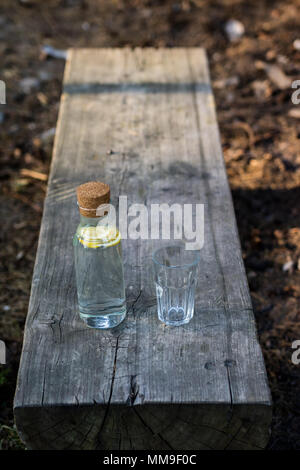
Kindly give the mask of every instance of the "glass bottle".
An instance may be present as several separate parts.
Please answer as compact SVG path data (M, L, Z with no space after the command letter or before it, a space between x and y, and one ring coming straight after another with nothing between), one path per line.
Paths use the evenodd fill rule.
M110 190L107 184L100 182L89 182L77 187L77 194L80 216L80 222L73 239L78 300L80 317L89 327L103 329L111 328L120 324L126 316L126 304L121 244L121 236L116 226L112 225L108 212L103 209L110 201Z

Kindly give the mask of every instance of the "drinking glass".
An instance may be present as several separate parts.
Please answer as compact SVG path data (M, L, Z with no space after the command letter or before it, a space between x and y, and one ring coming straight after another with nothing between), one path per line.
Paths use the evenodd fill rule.
M192 250L186 250L184 244L173 244L157 249L153 254L153 264L157 298L158 316L159 320L168 325L177 326L186 324L192 319L194 312L195 289L196 285L199 260L200 259L199 252Z

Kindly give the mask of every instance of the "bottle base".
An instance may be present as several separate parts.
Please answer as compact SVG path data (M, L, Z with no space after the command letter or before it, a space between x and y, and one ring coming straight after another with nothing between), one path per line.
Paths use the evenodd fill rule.
M80 313L80 318L84 321L87 326L91 328L102 329L108 329L113 328L117 326L125 319L126 313L126 309L116 313L98 315L84 314Z

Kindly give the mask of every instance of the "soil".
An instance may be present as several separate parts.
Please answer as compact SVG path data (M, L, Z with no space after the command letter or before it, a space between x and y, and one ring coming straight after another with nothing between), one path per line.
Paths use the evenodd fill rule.
M128 0L18 0L2 0L0 8L0 30L1 78L6 84L6 105L0 105L0 160L1 205L0 260L0 337L7 345L7 366L0 366L1 401L0 406L0 449L19 449L23 447L13 426L12 405L30 291L30 287L49 168L63 76L64 60L48 57L42 49L45 44L63 50L69 47L123 46L153 46L157 47L200 46L207 48L216 100L224 154L235 207L243 254L256 316L259 337L266 364L274 405L274 414L268 449L300 449L300 366L292 362L292 343L300 338L300 125L300 106L291 102L293 90L289 83L300 78L300 52L294 41L300 38L299 1L187 0L182 1ZM237 42L230 42L223 28L230 17L242 21L246 33Z

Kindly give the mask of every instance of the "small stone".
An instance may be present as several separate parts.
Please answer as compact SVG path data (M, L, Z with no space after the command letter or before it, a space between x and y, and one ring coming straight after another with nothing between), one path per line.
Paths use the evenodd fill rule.
M40 148L42 143L40 139L41 138L36 137L35 138L34 137L32 141L34 146L34 147L39 148Z
M243 24L239 21L234 19L231 19L226 22L225 29L225 31L229 40L232 42L234 42L238 40L243 36L245 32L245 28Z
M141 17L146 19L150 18L152 14L152 10L149 8L141 8L140 11L140 15Z
M39 87L40 83L38 79L34 77L27 77L21 80L20 79L19 86L23 93L28 94L33 90Z
M26 227L27 223L28 222L23 221L23 222L16 223L13 225L16 230L19 230L25 227Z
M300 51L300 39L295 39L293 43L293 46L295 50Z
M257 275L258 274L253 271L249 271L247 274L248 279L252 279L256 277Z
M34 162L34 158L31 154L27 152L26 154L25 152L24 159L24 160L26 164L30 164Z
M86 22L83 22L81 25L82 30L87 31L90 29L90 23Z
M13 154L15 158L19 159L21 157L22 153L21 149L17 147L14 149L14 150Z
M300 109L295 107L296 108L294 108L290 110L289 109L288 116L298 119L300 119Z
M285 263L284 264L282 268L282 269L284 272L291 271L292 271L293 267L293 263L294 264L292 260L290 260Z
M240 80L238 76L232 76L230 77L214 81L213 85L214 85L215 88L225 88L231 86L236 86L239 84Z
M270 60L268 61L275 59L276 55L276 52L273 50L268 50L265 56L267 60Z
M289 61L287 57L283 55L279 54L277 57L277 62L283 65L289 64L288 63Z
M24 255L24 253L25 252L21 251L16 255L16 260L18 261L22 259Z
M47 105L48 101L47 97L44 93L40 92L38 93L37 94L37 98L42 105L45 106Z
M53 48L53 47L45 45L45 46L42 47L42 54L46 57L50 57L60 59L64 59L64 61L67 57L67 51Z
M40 70L38 73L39 79L42 81L48 81L53 78L53 75L49 72L46 70Z
M275 65L264 64L264 68L267 75L271 82L277 87L282 90L289 88L290 88L291 84L291 80L282 70L279 66Z
M233 93L229 91L229 92L226 93L226 99L227 103L232 103L234 101L235 97L234 93Z
M267 80L256 80L251 83L251 88L253 89L255 94L258 99L264 99L268 98L271 94L271 92L272 92Z
M214 52L216 53L213 53L212 58L215 62L216 60L216 62L221 60L222 59L222 55L218 52Z
M17 124L13 124L11 127L10 125L9 132L11 134L15 133L19 131L19 126Z
M50 129L45 131L41 134L40 134L39 138L42 142L46 142L50 140L54 137L56 132L56 128L50 128Z

